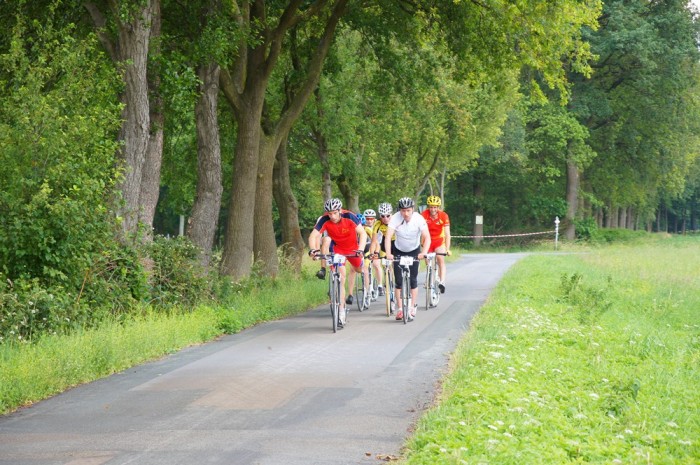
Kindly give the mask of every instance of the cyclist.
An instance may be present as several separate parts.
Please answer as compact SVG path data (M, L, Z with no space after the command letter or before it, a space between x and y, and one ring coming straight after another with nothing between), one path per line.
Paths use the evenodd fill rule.
M427 198L428 209L424 210L422 214L427 223L431 238L431 243L429 253L436 252L450 254L450 244L451 240L450 229L450 222L448 214L440 209L442 203L440 197L432 195ZM436 255L440 279L438 286L441 293L445 293L446 268L444 256Z
M351 293L345 300L345 281L349 282L351 289L355 279L355 273L362 273L363 265L362 255L367 239L367 235L357 216L351 212L342 209L342 202L336 198L331 198L324 203L325 213L318 220L308 239L308 243L310 248L309 255L315 257L321 252L328 255L330 245L327 240L323 240L323 251L320 250L323 231L327 233L332 242L334 253L345 255L358 255L354 257L348 257L346 261L350 264L347 281L345 266L340 267L340 300L352 305ZM346 311L344 306L339 313L339 327L344 327Z
M365 229L368 235L368 243L365 249L365 256L369 258L372 254L372 245L371 245L373 233L373 228L376 221L376 212L372 209L368 209L363 212L367 222ZM371 265L374 269L375 278L378 285L378 294L383 297L384 293L382 283L383 277L381 267L379 260L372 260Z
M372 230L370 249L370 255L377 257L384 257L386 252L384 249L385 244L383 239L387 231L389 222L393 212L393 208L390 203L384 202L379 205L378 209L380 217L380 221L375 221ZM373 263L378 271L377 275L378 279L378 292L381 297L385 293L383 285L383 274L381 271L381 265L379 260L374 260ZM393 235L392 241L396 238Z
M425 257L430 247L431 239L427 224L423 216L414 211L415 203L411 197L402 197L398 203L399 211L391 217L385 238L385 250L387 250L387 259L392 260L396 254L404 256L409 255L417 259L410 267L410 291L413 307L409 309L398 308L396 320L403 320L403 311L409 312L409 322L415 318L417 307L417 280L419 260ZM401 305L401 298L400 293L403 280L400 267L398 262L394 262L394 272L396 283L395 297L397 302ZM390 237L395 233L396 239L392 245Z

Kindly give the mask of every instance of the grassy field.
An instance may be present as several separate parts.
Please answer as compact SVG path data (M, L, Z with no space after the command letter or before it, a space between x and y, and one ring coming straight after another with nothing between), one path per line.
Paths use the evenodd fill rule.
M632 245L604 247L580 254L532 256L517 264L499 285L486 306L482 308L452 359L451 373L445 378L436 406L424 415L406 446L406 464L646 464L700 464L700 239L661 238Z

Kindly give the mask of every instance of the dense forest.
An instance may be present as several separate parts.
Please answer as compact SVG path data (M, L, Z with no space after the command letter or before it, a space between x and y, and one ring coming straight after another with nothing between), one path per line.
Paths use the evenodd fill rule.
M686 0L486 0L482 1L366 0L198 0L175 2L168 0L12 0L0 4L0 309L3 313L2 334L30 319L46 331L94 320L147 303L184 305L215 293L222 279L236 284L255 276L276 277L282 268L299 272L307 234L329 196L341 196L347 209L359 211L408 195L422 203L428 194L442 195L455 234L500 234L551 229L555 217L562 218L562 231L569 241L602 227L678 232L698 229L700 206L700 64L698 15Z

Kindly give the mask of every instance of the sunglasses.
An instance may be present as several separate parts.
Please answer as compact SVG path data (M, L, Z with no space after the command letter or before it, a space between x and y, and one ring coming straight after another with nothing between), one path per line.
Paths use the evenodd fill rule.
M391 217L390 213L389 215L381 215L381 218L389 218Z

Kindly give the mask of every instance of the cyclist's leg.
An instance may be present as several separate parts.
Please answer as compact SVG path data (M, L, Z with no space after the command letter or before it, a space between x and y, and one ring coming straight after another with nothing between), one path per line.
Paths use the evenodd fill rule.
M403 304L402 301L402 289L403 279L402 272L397 261L393 263L394 281L395 287L394 292L396 305L396 309L397 319L402 319Z
M374 269L374 273L375 279L377 282L378 286L383 286L383 274L381 264L379 259L375 259L371 261L371 265Z
M410 290L412 306L409 310L412 317L414 317L416 312L417 302L418 288L418 276L420 261L416 258L420 250L417 249L411 253L416 259L410 267Z
M437 261L437 270L438 274L437 279L439 284L438 284L441 293L445 293L446 271L446 266L445 257L442 255L436 255ZM443 245L436 249L436 252L441 253L446 253L446 247Z

